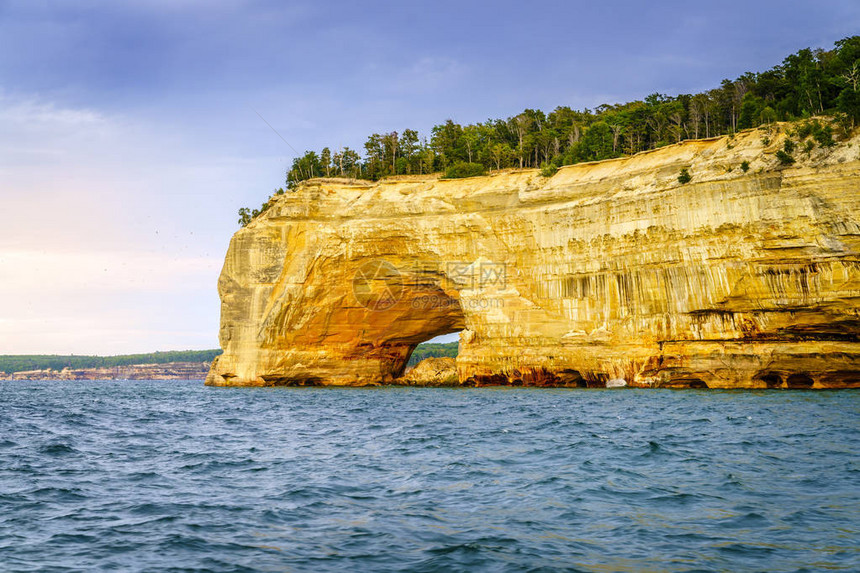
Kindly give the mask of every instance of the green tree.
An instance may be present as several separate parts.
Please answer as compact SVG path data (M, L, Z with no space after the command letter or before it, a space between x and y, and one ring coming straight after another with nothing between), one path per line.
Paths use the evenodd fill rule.
M320 166L326 177L329 177L331 172L331 167L332 157L330 149L328 147L324 147L321 152L320 157Z
M345 146L341 155L341 167L342 175L347 177L358 178L361 176L361 170L360 159L359 153Z
M323 171L319 158L314 151L306 151L302 157L295 158L290 168L287 172L286 182L288 188L294 188L299 182L321 176Z
M761 123L766 124L769 126L773 123L777 121L777 114L774 109L769 106L765 106L762 110L759 117Z
M453 164L446 169L445 177L449 179L470 177L482 175L486 173L486 168L481 164L464 162L460 161Z
M239 220L238 218L238 224L243 227L248 225L252 221L251 213L249 209L245 207L238 209Z
M860 119L860 92L857 91L850 87L845 87L840 93L836 101L836 109L843 113L851 119L851 123L852 129Z
M449 163L466 159L461 143L463 130L461 126L448 119L444 124L433 127L431 133L431 145L437 156L439 156L441 163L441 168L445 169Z
M461 142L466 151L466 156L467 162L472 163L474 158L475 158L483 136L481 129L478 125L469 125L462 129Z
M398 156L399 138L397 131L393 131L385 135L383 140L386 159L390 162L391 169L391 173L396 174L396 161Z
M490 146L489 153L490 156L495 165L495 169L501 169L503 165L507 166L509 161L514 155L514 150L506 143L496 142Z
M775 153L777 158L782 165L789 165L795 163L795 160L793 156L787 152L783 150L779 150Z
M577 158L582 161L590 161L604 159L614 156L612 148L613 138L612 131L607 123L603 121L598 121L591 125L586 131L581 141L577 144L576 153Z
M544 162L541 166L541 175L548 178L551 177L557 173L558 167L550 163Z
M400 155L406 161L402 164L405 168L397 173L421 173L420 145L418 132L410 129L405 129L402 134L399 141Z
M518 155L520 169L524 167L525 159L527 153L526 144L526 139L530 129L531 123L531 119L525 112L515 117L508 120L508 124L512 132L516 134L517 139L517 143L515 148Z
M368 137L364 145L365 149L365 157L364 172L365 176L372 180L376 180L394 173L396 155L394 146L396 145L396 131L392 134L379 134L375 133Z
M751 128L760 125L762 112L766 106L764 99L750 92L744 96L741 106L741 110L737 126L741 129Z

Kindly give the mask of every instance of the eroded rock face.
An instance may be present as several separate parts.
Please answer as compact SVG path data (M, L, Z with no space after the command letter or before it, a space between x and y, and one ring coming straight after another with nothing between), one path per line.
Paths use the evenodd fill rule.
M219 283L222 305L220 340L225 353L215 360L207 385L355 385L389 383L401 375L414 345L438 335L462 330L457 371L462 384L604 386L608 380L623 379L631 386L706 387L860 387L860 137L797 157L797 164L783 169L774 157L785 136L752 131L734 137L688 142L622 159L565 167L549 179L530 169L458 180L412 179L374 183L316 179L277 199L272 208L233 237ZM683 186L676 179L681 169L688 168L694 179ZM750 163L749 173L739 169L742 160Z

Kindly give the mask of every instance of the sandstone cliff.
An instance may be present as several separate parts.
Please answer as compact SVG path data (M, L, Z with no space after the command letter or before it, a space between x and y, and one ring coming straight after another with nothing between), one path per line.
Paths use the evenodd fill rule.
M275 200L271 209L233 236L219 283L222 305L220 340L225 354L215 360L207 385L353 385L387 383L400 376L414 345L440 334L462 331L457 368L461 384L604 386L609 379L623 379L631 386L730 387L860 387L860 176L860 135L828 149L796 154L797 164L784 168L774 156L786 136L777 132L748 131L731 138L691 141L621 159L568 166L549 179L530 169L457 180L422 178L378 181L314 180ZM687 167L693 181L680 185L677 174Z

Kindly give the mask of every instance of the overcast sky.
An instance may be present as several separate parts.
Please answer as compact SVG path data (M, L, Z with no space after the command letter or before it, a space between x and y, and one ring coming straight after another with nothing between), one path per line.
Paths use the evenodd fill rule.
M447 117L463 123L514 115L525 108L587 107L642 98L650 93L688 93L716 87L722 79L769 68L800 47L831 47L835 40L860 32L860 3L855 0L676 2L561 1L307 2L235 0L0 0L0 353L117 353L217 347L219 304L215 285L239 206L258 206L282 181L293 152L256 116L258 111L299 151L347 145L360 150L368 133L415 128L424 133Z

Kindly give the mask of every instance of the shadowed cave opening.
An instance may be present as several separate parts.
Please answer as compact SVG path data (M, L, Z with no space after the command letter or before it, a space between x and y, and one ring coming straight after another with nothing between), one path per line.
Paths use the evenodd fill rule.
M564 387L569 388L606 388L607 376L599 373L583 376L579 371L571 369L565 369L558 371L554 371L541 367L537 368L515 369L502 373L471 376L464 383L468 386L518 386L554 388Z
M708 384L703 380L699 378L679 378L677 379L673 379L669 382L662 385L662 387L676 389L705 389L709 388Z
M756 379L763 381L767 389L773 389L780 388L783 382L781 377L778 373L770 372L766 372L768 373L763 373L756 376Z
M788 377L786 381L787 388L792 389L807 389L812 387L814 383L813 379L805 374L799 373L797 374L793 374Z
M585 388L590 387L588 383L578 370L566 369L558 373L557 377L560 385L570 387ZM598 385L594 387L605 387L605 380L602 386Z

